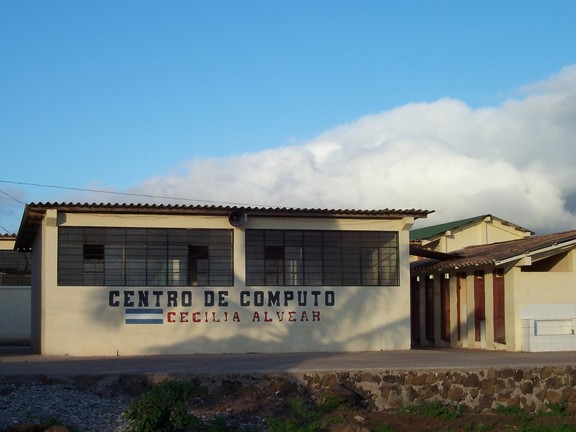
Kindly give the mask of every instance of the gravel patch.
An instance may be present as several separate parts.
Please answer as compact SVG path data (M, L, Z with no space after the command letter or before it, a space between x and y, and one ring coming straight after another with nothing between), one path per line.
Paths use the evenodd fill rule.
M93 392L64 384L14 383L0 383L0 431L10 426L18 424L43 423L49 420L53 420L65 426L87 432L123 432L127 430L127 420L123 417L123 413L131 399L123 395L98 395Z

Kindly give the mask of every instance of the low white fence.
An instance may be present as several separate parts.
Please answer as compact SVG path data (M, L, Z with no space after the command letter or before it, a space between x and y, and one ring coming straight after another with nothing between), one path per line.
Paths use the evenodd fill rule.
M31 288L28 286L0 286L0 345L10 345L14 344L21 345L30 343L31 335Z
M531 352L572 351L576 351L576 304L531 304L529 305L522 305L521 309L522 323L522 351Z

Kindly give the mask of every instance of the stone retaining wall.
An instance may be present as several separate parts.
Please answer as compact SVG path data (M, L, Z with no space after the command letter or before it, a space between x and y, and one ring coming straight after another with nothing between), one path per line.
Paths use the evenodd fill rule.
M213 391L222 391L223 387L247 388L253 386L269 390L270 386L280 389L284 386L297 384L300 389L317 395L333 393L360 398L367 404L378 411L403 409L409 406L437 402L454 406L464 405L477 412L489 411L499 406L508 407L519 407L528 412L547 410L553 403L557 409L562 406L572 413L576 413L576 367L513 368L476 370L431 371L335 372L327 373L323 372L286 375L248 375L228 376L225 380L201 379Z

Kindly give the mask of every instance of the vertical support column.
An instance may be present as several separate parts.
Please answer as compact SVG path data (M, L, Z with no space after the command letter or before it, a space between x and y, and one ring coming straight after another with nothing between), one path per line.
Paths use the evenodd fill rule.
M441 327L441 279L444 275L440 274L435 276L433 280L434 294L433 296L434 300L434 346L442 346Z
M457 288L459 291L459 295L460 303L459 307L460 317L460 343L462 347L470 347L469 342L469 337L468 333L469 323L470 318L469 318L468 281L467 275L464 273L457 273Z
M243 226L242 228L234 228L233 235L234 235L233 242L233 252L234 274L234 287L239 290L245 286L246 278L246 265L245 242L245 230Z
M458 334L460 323L458 319L459 313L458 308L459 306L457 302L458 294L457 290L458 274L450 274L449 284L450 302L450 344L452 347L456 347L459 345Z
M475 344L475 321L474 298L474 272L469 272L466 277L467 293L467 334L468 348L477 348Z
M493 274L488 268L485 272L485 316L486 338L486 349L491 350L496 349L494 331L494 301L493 278Z
M422 345L421 328L420 324L421 320L420 314L422 309L420 300L421 294L421 287L420 283L421 277L417 276L411 276L410 287L410 307L411 329L411 346L414 348Z
M520 351L523 349L522 344L523 337L522 320L520 305L521 301L516 299L522 297L518 292L518 288L522 286L521 282L522 274L520 268L512 267L504 271L505 298L506 328L506 349L510 351ZM568 254L573 256L576 261L576 254L572 253Z
M40 230L40 242L39 246L41 259L39 285L39 304L38 313L40 314L39 318L39 350L41 354L46 354L50 353L50 342L51 338L58 338L59 334L52 334L49 327L53 324L58 328L58 323L50 323L47 320L48 312L52 313L51 306L53 291L56 289L58 281L57 277L58 267L58 212L54 209L47 209Z
M430 284L430 275L424 275L420 277L420 328L421 346L429 346L433 343L428 338L430 331L427 330L427 326L430 306L427 302L428 297L426 292L429 284Z

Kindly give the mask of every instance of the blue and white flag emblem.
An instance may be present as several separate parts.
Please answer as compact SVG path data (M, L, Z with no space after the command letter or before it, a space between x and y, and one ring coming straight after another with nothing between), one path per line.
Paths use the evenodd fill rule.
M126 308L125 311L125 324L163 324L163 309L136 308Z

